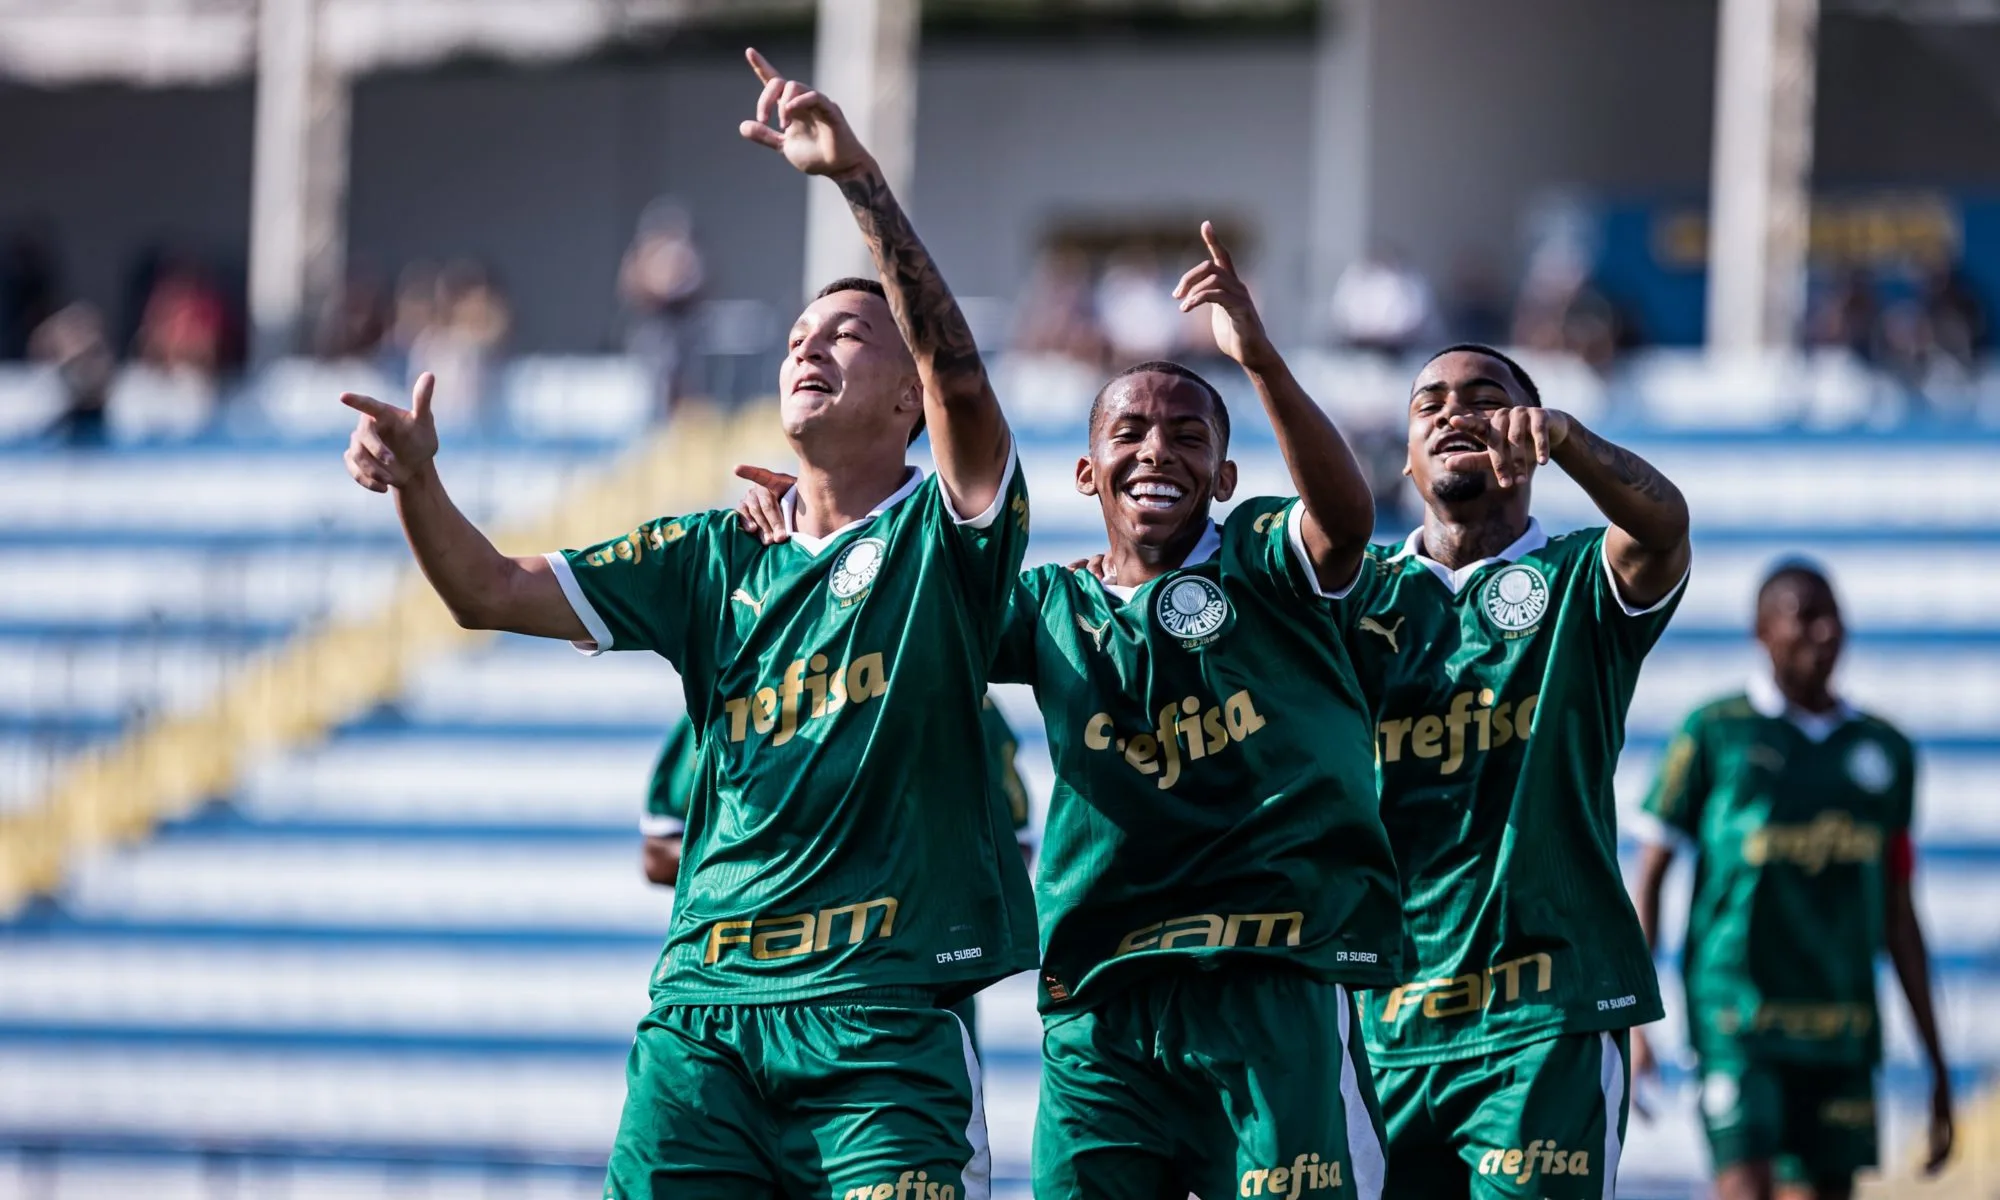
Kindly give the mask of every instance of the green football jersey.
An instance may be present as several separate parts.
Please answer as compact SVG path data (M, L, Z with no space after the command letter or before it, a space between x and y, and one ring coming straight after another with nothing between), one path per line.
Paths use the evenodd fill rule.
M1374 712L1382 813L1403 882L1405 919L1412 946L1400 986L1372 993L1363 1005L1372 1063L1415 1066L1508 1050L1554 1035L1622 1028L1660 1018L1657 976L1619 870L1613 779L1628 707L1642 662L1677 605L1681 589L1643 612L1624 605L1604 556L1602 527L1548 538L1532 520L1526 533L1498 556L1454 571L1421 555L1421 530L1400 546L1372 547L1358 584L1338 604L1338 615Z
M1886 722L1845 709L1830 720L1790 714L1775 685L1766 678L1749 691L1696 709L1670 744L1645 811L1696 847L1695 881L1683 956L1691 1043L1703 1057L1736 1055L1820 1064L1873 1064L1880 1056L1875 957L1883 943L1886 847L1912 823L1916 755L1910 741Z
M649 837L672 837L683 832L692 794L700 777L700 757L693 722L684 716L673 728L655 764L649 783L645 812L641 822L641 833Z
M961 522L937 480L918 473L867 517L823 539L801 535L766 547L724 509L650 522L626 537L549 558L571 603L599 650L654 650L677 667L701 748L700 780L692 795L673 919L653 988L656 1003L769 1003L882 987L933 990L945 1003L1035 964L1032 895L1011 834L1006 799L990 786L983 760L982 696L1028 535L1028 502L1020 471L1010 460L1005 485L987 512Z
M1030 820L1030 800L1017 766L1018 738L997 705L989 695L982 700L982 719L990 787L1004 799L1012 826L1017 836L1025 833Z
M1146 971L1164 960L1260 955L1280 958L1329 981L1361 985L1396 981L1402 940L1395 868L1378 812L1364 701L1327 606L1293 545L1287 500L1259 499L1244 502L1192 552L1186 565L1129 591L1104 585L1088 572L1047 565L1024 573L994 678L1033 684L1044 717L1056 780L1044 831L1037 897L1042 918L1044 1011L1103 992L1127 971Z

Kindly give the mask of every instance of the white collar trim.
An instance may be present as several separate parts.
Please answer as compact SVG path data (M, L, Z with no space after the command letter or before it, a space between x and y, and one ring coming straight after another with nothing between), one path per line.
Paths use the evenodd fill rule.
M1760 672L1752 677L1746 686L1746 695L1753 709L1766 718L1788 720L1814 741L1823 741L1838 727L1860 716L1859 712L1835 694L1835 708L1825 713L1811 713L1795 708L1783 695L1769 672Z
M896 491L879 503L865 516L849 523L820 538L798 532L796 514L799 499L796 484L787 490L780 502L786 529L792 542L816 557L832 542L843 535L868 523L881 514L910 496L923 481L925 474L921 468L912 466L907 468L906 480Z
M1181 564L1171 570L1181 569L1189 565L1207 562L1218 554L1221 548L1221 536L1219 528L1214 521L1210 519L1207 529ZM1100 582L1105 591L1121 600L1129 600L1137 588L1104 583Z
M1440 579L1454 595L1460 593L1473 574L1483 567L1496 562L1512 562L1527 554L1543 548L1549 540L1536 519L1531 517L1524 533L1496 555L1473 562L1455 570L1425 555L1422 550L1422 526L1411 532L1398 552L1388 560L1394 562L1406 558L1414 558Z

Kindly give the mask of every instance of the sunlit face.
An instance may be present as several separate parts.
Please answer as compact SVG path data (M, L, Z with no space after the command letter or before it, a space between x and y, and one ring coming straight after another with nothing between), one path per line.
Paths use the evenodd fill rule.
M1149 372L1115 379L1105 394L1088 455L1077 463L1077 490L1098 497L1109 534L1139 545L1164 545L1207 520L1212 501L1229 499L1236 483L1236 465L1228 461L1209 395L1200 385L1179 376Z
M1836 598L1828 587L1808 577L1784 580L1766 592L1756 616L1756 635L1770 657L1774 676L1788 694L1815 693L1826 688L1844 644L1844 625Z
M1486 447L1470 435L1451 429L1450 422L1454 416L1493 411L1523 404L1506 363L1473 351L1457 351L1438 357L1426 365L1413 386L1409 410L1408 473L1424 498L1451 504L1476 499L1497 482Z
M914 364L885 300L865 291L841 291L812 301L791 328L779 380L782 419L787 434L795 438L816 430L836 429L846 433L907 436L921 413L921 391Z

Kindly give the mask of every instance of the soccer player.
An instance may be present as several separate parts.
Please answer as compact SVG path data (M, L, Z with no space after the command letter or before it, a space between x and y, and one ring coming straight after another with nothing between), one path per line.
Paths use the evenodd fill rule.
M1758 591L1754 631L1770 662L1745 690L1696 709L1672 741L1644 808L1651 818L1636 899L1641 923L1656 938L1662 881L1680 843L1699 854L1683 956L1690 1040L1701 1069L1700 1105L1722 1200L1769 1200L1775 1193L1816 1200L1847 1200L1857 1171L1878 1163L1873 1078L1882 1051L1874 981L1876 952L1886 947L1906 995L1933 1074L1928 1170L1937 1171L1949 1156L1953 1137L1951 1087L1933 1009L1924 939L1911 897L1915 749L1889 723L1851 708L1829 686L1845 638L1841 614L1830 582L1813 567L1792 563L1773 572ZM1634 1070L1651 1070L1653 1058L1641 1032L1634 1030Z
M684 831L692 793L699 778L700 760L694 724L684 715L671 732L651 773L645 810L640 823L642 838L642 869L649 883L670 888L676 885L682 858Z
M1400 873L1411 949L1400 985L1368 994L1363 1025L1388 1130L1387 1194L1398 1197L1598 1198L1611 1196L1629 1108L1628 1028L1661 1016L1655 969L1618 871L1613 783L1626 713L1642 660L1665 626L1689 572L1688 511L1677 489L1644 461L1542 403L1532 380L1513 360L1487 347L1455 346L1430 359L1412 385L1407 471L1426 505L1425 522L1400 545L1371 548L1356 586L1335 605L1374 713L1382 814ZM1534 471L1553 461L1596 503L1610 525L1549 537L1529 513Z
M669 937L628 1063L628 1098L607 1171L607 1198L775 1195L963 1200L987 1194L989 1166L978 1066L965 1029L942 1006L1035 963L1032 898L1001 798L977 768L985 677L1028 536L1028 504L1010 435L961 312L874 163L834 104L749 52L764 91L742 136L839 185L887 286L850 278L825 287L794 323L779 374L783 427L800 463L799 483L783 500L790 541L766 548L723 510L655 520L594 548L520 559L503 556L449 503L435 466L430 377L420 379L409 412L360 396L343 399L364 414L347 454L351 474L375 490L394 489L406 535L425 574L462 624L581 642L592 650L655 650L676 665L701 745L702 768ZM905 464L906 445L927 423L938 472L928 479Z

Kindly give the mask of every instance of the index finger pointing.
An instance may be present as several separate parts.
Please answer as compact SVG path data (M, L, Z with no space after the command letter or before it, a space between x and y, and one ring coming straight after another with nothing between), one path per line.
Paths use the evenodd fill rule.
M342 404L368 416L380 419L401 415L403 410L370 397L353 393L343 393L340 398Z
M1221 244L1212 222L1204 220L1201 227L1203 241L1215 263L1224 270L1233 272L1233 263L1228 252Z
M777 78L779 74L771 63L753 47L748 47L745 52L746 60L760 80L767 83Z

